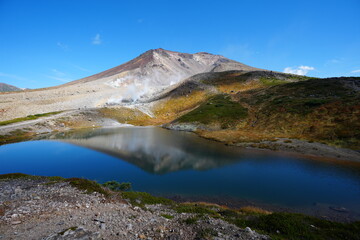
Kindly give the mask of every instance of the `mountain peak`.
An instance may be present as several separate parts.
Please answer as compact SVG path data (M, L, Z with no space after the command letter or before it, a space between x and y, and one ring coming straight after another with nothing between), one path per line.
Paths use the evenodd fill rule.
M113 87L119 87L124 85L122 84L132 85L135 83L148 85L155 89L156 88L160 88L175 84L195 74L207 72L215 72L231 70L240 70L247 71L260 70L226 58L220 55L216 55L205 52L200 52L192 54L179 52L158 48L148 50L137 57L121 65L88 77L75 81L71 82L65 85L71 85L79 83L84 83L96 81L102 81Z

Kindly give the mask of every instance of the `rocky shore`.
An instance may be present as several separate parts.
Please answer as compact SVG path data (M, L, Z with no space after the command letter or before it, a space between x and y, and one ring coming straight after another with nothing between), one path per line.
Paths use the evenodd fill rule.
M242 229L221 219L217 219L205 214L201 216L195 213L180 213L169 206L164 204L145 205L141 207L133 205L116 193L109 191L109 195L96 192L90 193L72 186L71 182L56 178L34 177L6 178L3 174L0 183L0 239L45 239L49 240L62 239L270 239L266 236L259 234L249 228ZM136 202L141 203L140 198Z

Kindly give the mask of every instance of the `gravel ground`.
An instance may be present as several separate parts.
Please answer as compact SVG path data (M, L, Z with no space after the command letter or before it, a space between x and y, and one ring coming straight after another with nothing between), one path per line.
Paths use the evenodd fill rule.
M268 239L268 237L259 234L249 228L241 229L224 221L206 216L202 218L195 224L185 224L184 220L194 215L187 213L178 213L164 205L148 205L146 210L132 205L125 200L119 198L107 199L99 193L86 194L64 182L52 182L47 179L34 179L20 178L22 179L0 180L0 239L45 239L49 240L62 239L202 239L201 234L209 230L213 234L212 239ZM162 216L163 214L172 215L174 219L168 219Z

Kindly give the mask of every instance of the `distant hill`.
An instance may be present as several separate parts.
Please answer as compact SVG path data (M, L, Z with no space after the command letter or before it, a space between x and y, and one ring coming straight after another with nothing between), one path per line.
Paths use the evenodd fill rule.
M22 89L15 86L10 85L5 83L0 83L0 92L7 92L18 91L22 91Z

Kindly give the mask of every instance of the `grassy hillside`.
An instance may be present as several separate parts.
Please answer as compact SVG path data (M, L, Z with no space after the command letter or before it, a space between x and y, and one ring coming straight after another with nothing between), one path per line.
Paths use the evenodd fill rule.
M170 127L179 124L193 124L202 128L197 132L203 136L225 142L237 143L242 142L258 142L262 140L273 140L278 137L299 139L324 143L347 148L360 149L360 78L337 78L319 79L266 71L255 71L251 72L237 71L229 71L225 72L196 74L174 89L164 94L150 104L153 116L149 116L136 109L118 108L111 108L99 110L104 116L114 118L121 122L137 125L158 125L165 124Z
M230 95L221 94L220 95L216 95L200 105L199 107L188 113L182 116L177 120L180 122L198 122L204 124L210 124L215 123L215 124L219 123L222 129L235 127L236 125L248 116L248 110L240 104L236 102L232 101Z
M360 149L360 78L354 78L300 79L296 82L292 82L292 77L288 80L277 78L260 77L250 80L241 74L241 78L235 74L232 79L229 75L224 78L214 79L203 81L218 87L231 86L251 83L260 86L250 90L235 91L214 97L201 104L199 107L177 119L173 124L180 123L200 123L206 125L212 131L214 138L223 141L239 142L266 139L271 139L275 137L283 137L303 139L311 141L317 141L344 147ZM221 133L217 133L220 129L212 127L221 125ZM212 136L208 131L207 136Z

